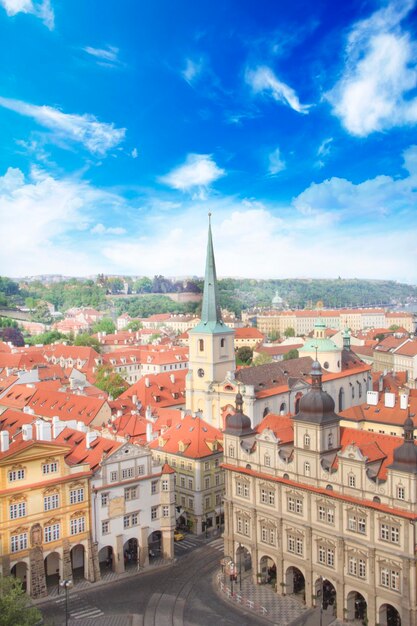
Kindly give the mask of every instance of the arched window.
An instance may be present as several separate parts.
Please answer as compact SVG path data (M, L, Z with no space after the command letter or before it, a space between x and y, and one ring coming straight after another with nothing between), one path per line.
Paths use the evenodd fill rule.
M353 385L352 384L351 391L352 399L356 398L355 397L355 389Z
M339 393L339 412L343 411L344 409L344 392L343 388L340 388Z
M199 351L202 352L204 351L204 341L203 339L199 339Z
M310 462L306 461L304 464L304 475L306 476L310 476L311 470Z
M329 449L332 448L333 444L333 433L329 433L328 436L328 447Z
M283 478L285 479L289 479L289 475L286 473L284 473Z
M223 348L225 347L225 338L221 338L220 343L220 347Z
M310 448L311 440L310 436L307 432L304 436L304 448Z
M281 402L280 409L280 415L284 415L286 412L286 404L284 401L282 404Z
M264 418L268 415L270 411L269 407L265 407L265 408L263 412L263 418Z
M362 386L360 382L358 382L358 395L360 399L362 396Z

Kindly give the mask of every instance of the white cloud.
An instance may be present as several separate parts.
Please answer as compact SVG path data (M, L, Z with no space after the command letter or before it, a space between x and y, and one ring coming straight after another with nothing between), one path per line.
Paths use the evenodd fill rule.
M197 154L188 154L185 163L179 166L164 176L160 178L160 181L174 189L185 191L195 190L204 191L212 183L216 180L225 175L225 170L217 166L211 155Z
M401 31L400 23L414 5L413 0L394 0L390 4L371 15L371 17L356 24L349 36L346 51L346 61L342 77L326 96L333 106L333 112L341 121L346 130L353 135L363 137L375 132L398 126L417 123L417 98L413 97L412 91L417 85L417 46L407 33Z
M131 157L134 159L136 159L138 156L138 151L136 147L132 149L131 153Z
M51 30L54 28L54 14L50 0L0 0L0 5L4 7L9 16L13 16L21 12L27 14L31 14L41 19L47 27Z
M285 169L286 165L285 161L281 157L280 150L278 146L275 150L270 153L268 158L269 164L268 171L271 176L275 176L280 172Z
M105 227L102 223L98 223L91 229L91 233L101 235L122 235L126 233L126 229L121 227Z
M99 155L103 155L124 140L126 129L117 129L113 123L107 123L99 122L95 116L88 114L67 114L57 109L47 106L40 106L13 99L5 98L0 96L0 105L19 114L32 118L41 125L53 131L58 138L81 143L91 152Z
M289 106L294 110L299 113L307 114L311 105L305 105L301 104L295 91L290 87L278 79L274 73L269 67L263 66L259 66L255 69L247 69L245 76L246 81L255 93L268 93L276 101Z
M181 73L182 76L187 83L192 84L199 78L202 72L203 68L203 60L200 58L195 60L188 57L185 61L185 66Z
M94 57L104 61L117 64L118 62L118 58L119 48L112 46L107 46L104 48L96 48L88 46L82 48L86 53Z

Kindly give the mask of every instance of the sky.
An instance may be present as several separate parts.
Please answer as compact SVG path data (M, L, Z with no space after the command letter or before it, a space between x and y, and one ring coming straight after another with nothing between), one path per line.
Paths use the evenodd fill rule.
M414 0L352 0L342 3L331 0L221 0L155 0L151 2L91 0L0 0L0 218L1 222L0 274L16 277L40 274L88 275L105 274L186 276L203 275L209 211L212 225L218 275L257 278L327 277L392 279L417 284L417 11Z

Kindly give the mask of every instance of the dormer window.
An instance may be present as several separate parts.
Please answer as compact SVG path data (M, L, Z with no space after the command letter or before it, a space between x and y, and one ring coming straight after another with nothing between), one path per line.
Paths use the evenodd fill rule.
M333 433L329 433L328 436L328 447L330 450L333 446Z

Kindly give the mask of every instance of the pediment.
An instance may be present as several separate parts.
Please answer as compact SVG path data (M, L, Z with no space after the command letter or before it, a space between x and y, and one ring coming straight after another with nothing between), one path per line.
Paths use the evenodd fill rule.
M49 443L36 441L26 447L13 451L13 449L9 449L8 453L0 460L0 464L4 465L18 462L22 463L31 461L39 458L52 457L50 456L58 457L67 455L71 447L67 445L61 445L54 443Z
M277 438L275 434L271 429L267 428L265 428L261 433L256 436L256 440L259 441L271 442L275 443L279 443L279 438Z
M338 453L338 457L357 461L361 461L363 462L367 460L367 457L364 456L358 446L354 444L349 444L346 448Z

